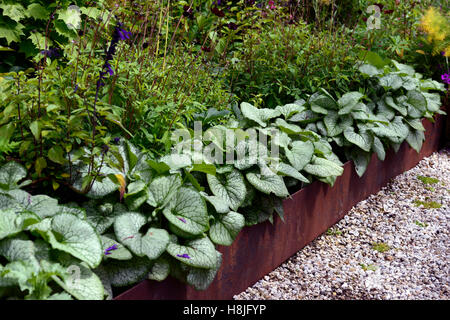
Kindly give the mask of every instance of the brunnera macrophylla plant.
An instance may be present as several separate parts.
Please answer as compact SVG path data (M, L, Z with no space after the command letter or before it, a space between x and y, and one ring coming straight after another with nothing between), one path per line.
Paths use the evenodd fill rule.
M441 109L441 100L439 92L445 91L442 83L429 79L423 79L421 74L415 72L412 67L399 63L394 60L384 60L373 54L367 57L366 63L360 64L358 69L367 79L366 89L346 93L336 99L324 89L310 96L308 103L309 111L316 120L305 127L318 133L337 145L345 154L347 159L354 161L356 170L359 176L363 175L369 163L371 155L374 151L380 160L384 160L387 148L393 147L396 152L405 139L412 148L419 152L425 138L424 133L425 129L422 124L422 118L432 119L435 113L446 114Z
M309 184L313 177L332 179L343 172L328 143L311 131L295 132L283 130L280 145L282 149L278 170L263 174L273 159L259 157L256 162L248 151L251 147L245 137L237 147L244 149L244 157L231 164L222 165L212 162L193 163L189 155L180 162L177 154L170 154L154 161L126 141L118 141L118 154L107 151L102 159L104 180L94 182L86 196L92 200L76 204L59 205L57 200L44 195L33 196L19 189L31 181L20 182L27 176L25 168L13 161L1 168L0 179L2 206L2 219L0 248L4 245L8 253L0 252L6 260L1 272L8 281L0 284L7 295L20 297L33 298L56 298L100 299L105 293L111 296L111 286L126 286L146 278L161 281L171 275L199 289L206 289L213 280L221 262L221 254L215 249L215 245L230 245L243 227L270 220L275 212L283 219L281 200L289 195L288 187L295 180ZM257 109L248 104L242 104L238 117L243 127L269 132L280 127L282 115L292 115L302 110L302 101L277 110ZM25 263L20 256L10 254L19 238L26 239L30 250L30 260L40 262L32 267L27 265L16 272L13 266ZM68 267L82 269L82 291L74 289ZM58 252L56 261L43 261L39 255L44 244L49 251ZM220 139L205 140L205 147L220 148ZM40 276L45 293L35 286L33 280ZM57 269L54 274L46 275L48 262ZM219 135L223 132L223 126L219 126L212 131ZM51 290L54 281L63 289ZM61 255L60 250L72 256ZM121 181L117 176L125 177Z

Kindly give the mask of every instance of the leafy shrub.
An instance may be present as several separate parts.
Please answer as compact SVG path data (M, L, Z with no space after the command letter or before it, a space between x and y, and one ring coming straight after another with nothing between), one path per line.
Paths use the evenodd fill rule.
M95 6L99 6L102 1L98 1L94 7L91 6L90 1L81 0L71 1L66 0L51 2L39 0L18 0L20 1L4 0L0 6L1 11L0 20L0 57L2 62L0 65L0 72L4 72L22 70L33 65L28 59L32 58L41 51L50 49L51 47L58 48L58 43L63 44L77 37L78 29L82 29L80 16L85 16L96 17L101 13ZM79 9L74 7L78 5Z
M356 48L350 49L353 45L347 34L348 30L344 28L331 32L313 32L310 26L304 24L292 25L275 24L266 29L257 30L245 36L242 46L235 55L236 62L229 76L233 92L244 101L251 101L271 108L302 98L306 98L308 94L312 94L320 87L337 90L344 92L355 86L354 65L357 60Z
M363 175L369 163L372 152L375 152L380 160L385 160L385 149L391 146L397 150L402 142L406 140L418 153L425 138L423 132L424 128L420 120L425 117L431 119L435 113L446 113L440 110L441 103L439 93L432 93L428 91L445 91L442 83L429 79L423 80L421 74L415 72L413 68L393 60L380 64L373 65L367 63L359 66L359 71L368 78L368 84L359 91L348 92L336 99L324 89L310 96L308 102L309 112L316 122L306 125L306 127L328 138L328 141L333 142L339 147L343 148L347 158L354 161L356 170L359 176ZM375 56L371 55L371 60L375 61ZM379 56L378 61L383 61Z

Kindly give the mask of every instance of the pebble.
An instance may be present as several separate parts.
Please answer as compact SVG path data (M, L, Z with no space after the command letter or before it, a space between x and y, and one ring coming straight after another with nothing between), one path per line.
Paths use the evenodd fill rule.
M450 298L450 149L443 149L420 161L416 167L392 179L390 183L376 194L370 196L353 207L345 217L330 229L338 232L324 233L289 259L285 263L243 292L233 297L237 300L261 300L266 299L277 300L374 299L407 299L446 300ZM442 207L428 209L416 204L414 200L438 202ZM425 184L416 177L420 175L439 179L439 183Z

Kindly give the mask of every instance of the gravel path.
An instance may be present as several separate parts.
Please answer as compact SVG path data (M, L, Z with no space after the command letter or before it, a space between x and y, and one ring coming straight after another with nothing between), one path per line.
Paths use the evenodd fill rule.
M446 149L422 160L417 166L393 179L391 183L376 194L359 203L339 222L268 275L234 298L238 300L283 299L297 300L304 299L450 299L450 150ZM432 177L437 179L419 179L418 176Z

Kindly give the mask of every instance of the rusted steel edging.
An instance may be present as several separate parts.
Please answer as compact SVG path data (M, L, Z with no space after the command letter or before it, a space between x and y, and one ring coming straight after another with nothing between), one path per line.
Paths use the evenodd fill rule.
M439 149L440 141L445 124L445 116L436 116L435 124L427 120L422 120L425 127L425 140L419 154L408 145L405 141L396 154L392 149L387 151L385 161L380 161L374 153L365 174L361 178L357 175L352 162L345 162L343 175L337 178L333 187L317 181L293 194L289 199L284 200L285 222L276 217L273 225L268 222L253 226L244 228L230 247L219 246L218 250L223 254L223 263L215 279L206 291L199 291L172 278L160 282L145 280L116 297L116 300L168 299L197 300L229 300L235 295L245 290L277 267L344 217L347 212L357 203L365 199L370 195L379 191L392 178L403 172L412 168L421 160Z

